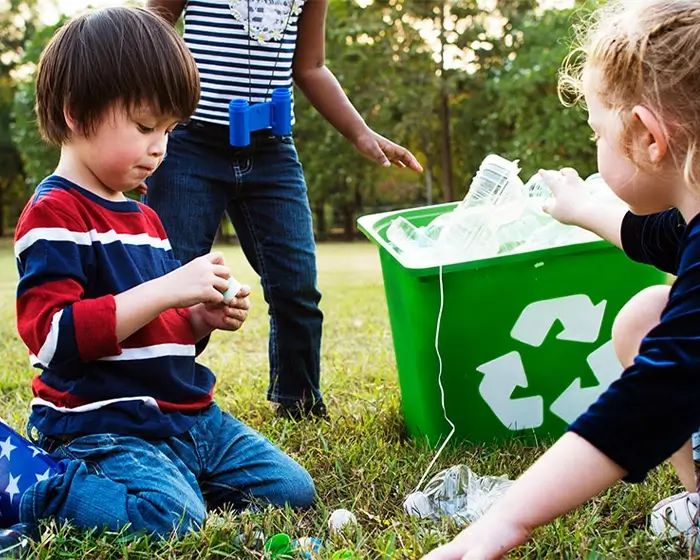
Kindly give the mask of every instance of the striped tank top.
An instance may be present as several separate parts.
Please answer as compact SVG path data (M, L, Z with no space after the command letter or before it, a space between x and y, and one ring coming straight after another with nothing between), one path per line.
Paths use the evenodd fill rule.
M273 88L292 88L292 62L297 38L298 20L306 0L187 0L184 17L184 39L196 62L200 74L201 88L201 97L193 118L218 124L229 125L228 108L230 100L237 97L246 99L253 103L269 101Z

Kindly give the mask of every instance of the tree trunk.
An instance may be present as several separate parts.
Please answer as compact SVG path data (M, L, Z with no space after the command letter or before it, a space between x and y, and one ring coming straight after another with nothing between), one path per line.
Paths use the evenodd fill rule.
M0 187L0 238L5 236L5 227L4 229L5 221L5 199L4 195L5 189Z
M442 92L440 102L440 116L442 127L442 139L443 181L442 190L444 202L449 202L454 199L452 159L451 148L450 120L449 105L449 99L447 93Z
M454 200L453 177L453 169L451 149L450 115L449 104L449 95L447 91L444 58L444 54L446 39L446 27L445 22L447 14L447 1L445 0L442 6L442 11L440 19L440 26L441 30L440 35L440 93L439 114L442 131L442 151L443 169L442 192L444 201L447 202Z
M361 183L357 181L355 185L354 202L354 215L361 214L363 211L363 198L361 190L359 184ZM362 177L361 182L364 183L366 178ZM353 232L354 230L354 223L353 225Z
M355 225L355 213L354 209L352 205L348 204L349 205L345 205L343 213L344 231L344 237L346 241L352 241L354 237Z
M426 190L425 194L426 198L426 205L430 206L433 205L432 178L432 168L430 160L428 160L425 167L426 171L425 176L425 186Z
M326 240L328 236L327 226L326 219L326 208L324 203L317 203L314 208L315 222L317 235L317 239L322 240Z

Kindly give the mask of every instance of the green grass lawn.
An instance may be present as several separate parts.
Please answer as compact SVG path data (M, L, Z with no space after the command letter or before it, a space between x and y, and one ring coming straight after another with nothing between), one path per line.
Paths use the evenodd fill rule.
M322 307L325 315L322 386L333 421L296 423L275 419L265 397L267 382L267 311L257 279L237 247L222 247L236 278L253 286L251 317L239 333L216 333L201 359L218 375L217 398L220 405L276 442L309 470L317 485L319 500L316 508L304 513L277 510L239 516L217 515L202 533L179 542L160 545L117 535L88 535L70 529L47 526L37 552L39 558L265 558L264 553L234 545L236 536L258 527L268 536L282 531L294 538L314 536L325 540L327 547L318 558L331 558L332 552L341 548L355 549L358 558L381 559L417 558L455 535L459 528L448 522L441 524L407 517L401 504L418 482L434 453L407 438L401 418L399 388L380 268L375 248L366 243L320 245L319 250L320 287L323 293ZM510 555L514 558L561 558L660 559L688 557L686 552L653 542L646 531L647 513L656 501L681 489L669 467L663 465L642 485L618 485L575 513L535 533L530 543ZM0 414L23 433L30 396L29 382L32 374L23 345L16 332L14 313L15 268L10 245L0 244ZM532 448L513 443L499 447L466 446L445 450L432 472L464 462L479 474L505 474L516 478L547 446ZM328 514L336 508L350 508L358 518L358 529L339 535L329 535L326 524Z

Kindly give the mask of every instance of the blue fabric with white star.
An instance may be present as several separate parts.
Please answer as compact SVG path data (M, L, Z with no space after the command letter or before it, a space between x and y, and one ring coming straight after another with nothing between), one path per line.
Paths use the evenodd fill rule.
M28 489L39 481L45 480L52 476L61 472L63 465L54 459L43 450L35 446L5 423L0 420L0 526L5 528L19 522L19 508L21 497Z

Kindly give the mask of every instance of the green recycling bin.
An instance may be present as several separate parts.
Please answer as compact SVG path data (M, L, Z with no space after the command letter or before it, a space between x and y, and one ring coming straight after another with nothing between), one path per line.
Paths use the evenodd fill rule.
M440 361L435 347L442 286L443 304L437 347L441 356L445 411L455 427L454 440L485 444L513 438L557 437L623 372L611 344L611 327L617 313L632 296L647 286L666 283L666 275L650 266L631 262L622 251L606 242L597 241L447 265L420 268L405 262L385 236L391 221L400 215L417 227L426 225L440 214L453 210L456 202L359 217L358 228L378 246L398 372L404 421L411 436L436 446L452 429L444 417L439 383Z

